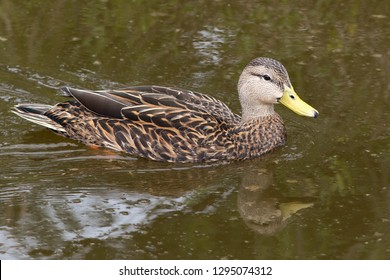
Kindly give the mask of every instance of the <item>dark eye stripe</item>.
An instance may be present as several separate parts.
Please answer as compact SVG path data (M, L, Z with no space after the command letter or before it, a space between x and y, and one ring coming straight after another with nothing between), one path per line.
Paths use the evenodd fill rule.
M270 76L265 74L266 75L263 75L255 73L251 73L251 75L252 75L262 78L267 81L271 81L272 80Z

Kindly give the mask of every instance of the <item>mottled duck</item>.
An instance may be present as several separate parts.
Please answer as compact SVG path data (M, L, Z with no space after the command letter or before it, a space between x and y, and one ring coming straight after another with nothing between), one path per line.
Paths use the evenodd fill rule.
M15 106L13 112L23 118L48 128L58 134L81 142L88 145L93 145L127 153L136 156L159 161L174 162L207 162L241 160L255 158L270 152L286 143L286 131L282 119L274 110L274 104L281 103L300 115L317 118L318 114L316 110L299 98L292 86L286 69L280 62L269 58L256 58L245 67L238 81L238 94L242 109L242 115L235 114L222 102L208 95L193 91L173 87L151 86L135 86L118 90L101 90L97 91L83 90L67 87L61 88L65 96L72 97L72 100L54 105L36 104L20 104Z

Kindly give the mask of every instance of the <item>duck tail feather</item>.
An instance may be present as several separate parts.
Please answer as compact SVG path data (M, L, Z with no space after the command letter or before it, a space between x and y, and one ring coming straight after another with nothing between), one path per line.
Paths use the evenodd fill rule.
M66 132L63 126L46 116L45 113L53 107L51 105L39 104L18 104L13 108L12 112L22 118L39 125L46 127L55 131L62 132Z

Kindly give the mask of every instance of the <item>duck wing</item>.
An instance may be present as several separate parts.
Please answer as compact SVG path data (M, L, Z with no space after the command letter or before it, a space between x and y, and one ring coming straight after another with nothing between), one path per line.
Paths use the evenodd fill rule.
M69 133L68 137L87 142L82 139L93 139L93 144L100 143L101 146L156 160L189 162L198 161L213 161L225 158L227 152L233 148L233 143L229 137L229 131L240 121L240 117L232 112L224 103L212 97L200 93L173 88L149 86L147 87L133 87L121 90L99 91L91 91L66 88L64 92L74 97L78 102L67 103L67 106L71 105L73 114L72 118L78 121L71 121L74 125L67 125ZM52 110L51 115L59 115L58 110ZM64 110L58 107L60 112ZM69 124L69 120L65 121ZM78 129L81 125L82 129Z
M119 90L112 90L94 91L75 89L67 87L62 89L65 94L73 97L89 110L99 115L115 118L123 118L122 109L126 108L127 113L132 110L130 108L135 106L135 111L139 111L138 106L149 107L154 109L159 108L165 110L172 108L180 109L184 110L197 111L211 115L218 119L227 123L238 123L241 117L230 110L226 104L219 100L208 95L193 91L170 87L152 86L137 86Z

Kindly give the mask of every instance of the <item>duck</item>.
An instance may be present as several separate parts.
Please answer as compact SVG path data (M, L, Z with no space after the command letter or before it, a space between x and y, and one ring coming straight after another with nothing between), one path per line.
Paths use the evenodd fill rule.
M292 87L286 68L277 60L265 57L258 57L249 62L242 71L238 81L238 95L242 111L241 115L231 111L225 103L209 95L194 91L174 87L156 86L133 86L116 90L88 90L65 87L61 88L63 94L69 100L55 105L39 104L19 104L14 106L13 113L29 121L47 128L59 135L75 140L87 145L105 148L156 161L185 163L248 160L262 156L285 144L287 139L286 129L282 119L273 106L280 103L300 115L315 118L319 115L318 111L302 100Z

